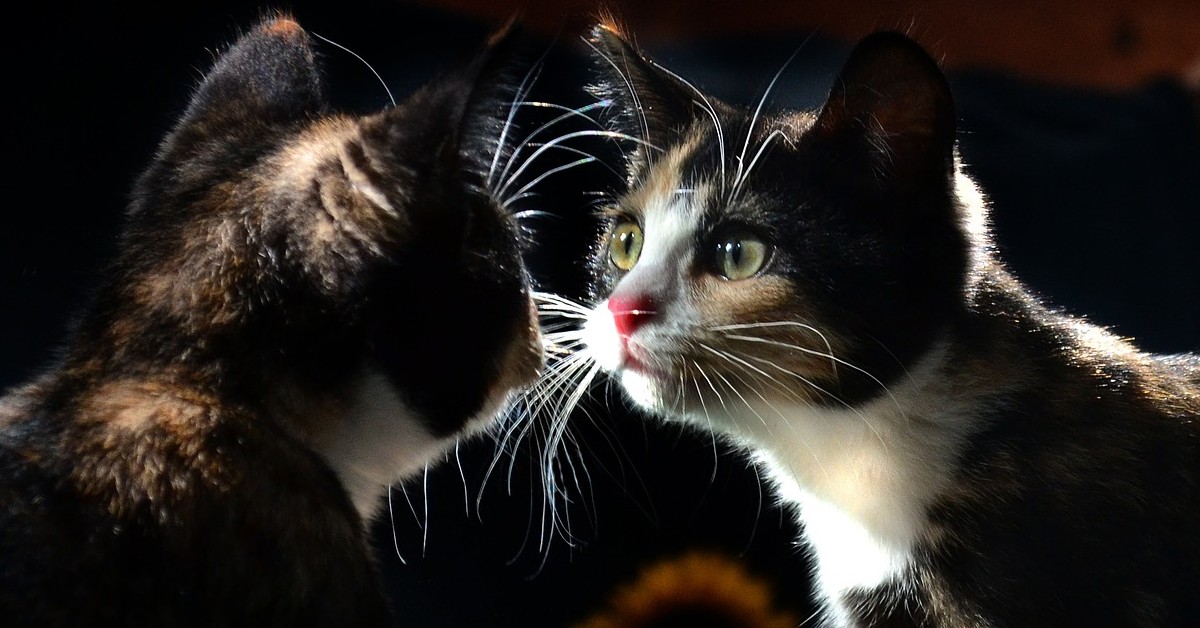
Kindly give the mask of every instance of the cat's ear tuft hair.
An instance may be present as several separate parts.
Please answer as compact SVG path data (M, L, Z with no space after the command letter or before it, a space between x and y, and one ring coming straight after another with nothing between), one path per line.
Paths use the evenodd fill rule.
M325 105L322 83L308 35L295 20L280 13L267 19L242 36L220 56L199 87L183 117L181 128L191 124L220 124L223 120L238 123L252 116L264 122L286 122L323 109Z
M482 50L461 73L463 86L454 116L457 128L456 149L466 168L488 178L494 163L504 157L512 138L506 127L519 104L517 100L522 96L519 85L521 63L526 56L527 41L517 16L513 16L488 37Z
M463 174L469 187L487 191L492 165L503 159L503 143L511 139L504 132L511 112L515 110L519 90L514 87L519 71L525 40L517 21L511 20L491 36L470 62L426 84L394 108L386 110L366 123L367 134L377 137L376 145L385 149L402 169L434 168L443 174L433 176L426 172L428 180L458 181Z
M879 148L888 162L887 167L903 170L948 167L952 162L956 129L954 105L948 84L938 65L923 48L906 36L895 32L879 32L865 38L856 45L840 73L816 122L815 131L824 136L840 136L844 133L859 135L865 132L872 145Z
M676 141L680 133L695 120L697 113L693 103L696 97L690 87L643 55L621 32L610 16L592 28L587 41L594 53L593 57L599 77L587 90L601 101L608 101L616 114L612 119L615 130L634 137L660 149ZM639 150L634 154L644 154L646 150Z

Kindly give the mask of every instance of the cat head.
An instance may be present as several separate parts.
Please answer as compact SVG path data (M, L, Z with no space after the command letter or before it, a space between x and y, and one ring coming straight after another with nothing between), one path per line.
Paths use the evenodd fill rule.
M860 403L883 393L883 386L926 352L961 306L972 247L956 160L954 104L943 74L926 52L904 35L880 32L861 41L850 54L823 106L817 111L771 111L736 107L719 101L643 55L612 26L598 26L591 37L600 77L592 92L611 101L614 130L637 137L636 149L625 153L629 187L606 210L606 226L594 257L596 306L584 331L590 354L621 381L634 400L647 408L695 416L724 404L777 401L834 407Z
M247 33L217 59L135 188L117 262L84 327L86 365L112 372L176 373L248 404L296 389L335 396L367 373L387 382L434 434L448 435L496 407L508 390L534 377L541 364L540 339L514 221L489 191L488 170L509 103L507 70L515 54L514 35L501 32L471 65L436 80L393 107L364 116L333 112L327 99L310 37L294 20L278 16Z

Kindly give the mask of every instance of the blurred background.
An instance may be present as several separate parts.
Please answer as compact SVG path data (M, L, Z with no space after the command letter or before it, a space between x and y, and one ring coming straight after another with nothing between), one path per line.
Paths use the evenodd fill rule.
M880 28L903 29L945 63L959 110L962 155L991 200L998 244L1017 275L1055 303L1161 352L1200 351L1200 6L1191 0L1068 2L783 2L744 0L740 2L606 2L641 45L663 64L728 102L754 104L787 57L804 45L768 100L777 107L817 107L855 38ZM129 188L218 51L271 7L290 10L305 28L354 51L373 66L397 98L470 58L489 31L517 11L528 28L530 60L545 63L530 98L575 107L590 101L580 89L592 76L579 36L595 10L593 3L573 0L515 2L342 0L334 2L164 4L150 7L30 5L5 36L7 151L0 246L0 389L16 384L45 369L112 252ZM794 546L795 530L741 454L701 436L639 418L600 385L571 423L573 447L557 460L561 490L547 497L537 433L502 451L488 439L466 443L444 463L394 491L375 530L382 563L395 595L399 624L408 626L570 626L602 610L611 596L652 564L706 550L729 558L772 591L777 612L799 621L810 615L806 557ZM581 297L583 252L595 236L591 192L618 193L622 180L600 165L549 178L518 207L554 214L528 223L539 242L529 261L544 287ZM341 110L368 111L388 105L387 92L364 62L334 46L318 43L332 99ZM611 145L578 145L617 165ZM732 572L713 569L713 577L737 580ZM558 523L546 513L555 503Z

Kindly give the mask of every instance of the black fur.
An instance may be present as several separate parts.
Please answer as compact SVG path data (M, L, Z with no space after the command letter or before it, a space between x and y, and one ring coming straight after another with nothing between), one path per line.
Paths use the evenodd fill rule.
M282 16L262 23L221 56L136 186L117 256L54 369L0 401L0 615L9 626L390 625L390 615L365 536L363 516L321 445L353 411L356 380L379 372L411 412L393 421L435 439L458 434L540 366L540 345L514 223L490 196L481 161L495 149L496 117L504 108L514 37L502 34L473 65L428 86L394 108L360 118L329 112L309 38L296 23Z

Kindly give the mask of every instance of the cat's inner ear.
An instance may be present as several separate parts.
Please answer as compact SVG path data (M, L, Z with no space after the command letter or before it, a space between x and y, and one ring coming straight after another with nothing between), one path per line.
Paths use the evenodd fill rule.
M955 135L955 113L949 86L937 64L920 46L904 35L892 32L880 32L864 38L853 50L840 73L814 127L822 136L842 138L865 134L871 145L882 151L890 166L900 171L929 166L945 166L951 162Z
M647 58L611 24L603 23L592 27L589 43L595 52L595 64L600 77L588 90L597 97L611 102L617 113L614 119L618 131L650 143L649 150L665 149L669 144L679 140L679 134L693 122L698 112L695 103L700 97L692 89L670 73Z
M199 87L183 117L181 128L193 124L220 125L224 120L235 124L251 116L261 122L287 122L324 109L325 103L321 78L314 57L308 34L291 18L278 16L265 21L243 36L228 50L220 56Z

